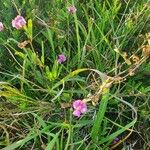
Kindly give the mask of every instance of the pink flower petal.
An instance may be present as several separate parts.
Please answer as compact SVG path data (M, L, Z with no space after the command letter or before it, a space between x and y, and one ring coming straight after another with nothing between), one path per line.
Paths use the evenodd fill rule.
M83 100L77 100L73 102L73 108L76 109L79 107L82 101Z
M80 117L81 113L80 111L76 110L73 112L74 117L75 116Z
M85 107L80 110L82 112L80 113L85 113L87 110L87 106Z
M60 64L64 63L66 60L66 56L64 54L60 54L59 56L58 54L58 59L57 59Z
M75 13L77 11L76 7L72 5L73 6L70 6L67 8L69 13Z
M85 113L87 111L87 107L86 102L85 102L81 100L77 100L73 102L73 106L74 110L73 115L78 116L79 117L81 113Z
M2 22L0 22L0 31L4 30L4 26Z
M26 23L25 19L21 16L19 14L17 17L16 16L14 20L12 20L12 26L17 29L21 29Z

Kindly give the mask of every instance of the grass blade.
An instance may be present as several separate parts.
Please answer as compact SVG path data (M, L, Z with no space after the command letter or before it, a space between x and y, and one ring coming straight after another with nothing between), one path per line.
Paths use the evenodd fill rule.
M98 140L97 137L98 139L98 134L100 130L100 127L102 123L103 117L104 119L104 115L106 111L108 101L109 97L109 91L107 91L102 97L99 108L97 115L94 121L94 124L92 128L91 135L93 141L97 141Z

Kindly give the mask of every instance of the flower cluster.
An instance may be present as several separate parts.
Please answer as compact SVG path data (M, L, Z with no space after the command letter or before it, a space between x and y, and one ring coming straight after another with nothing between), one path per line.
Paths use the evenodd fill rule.
M21 29L25 24L26 26L26 21L25 20L22 16L18 15L17 18L16 16L14 20L12 20L12 26L17 29Z
M70 6L67 8L69 13L73 13L72 14L76 12L77 10L75 6L73 5L71 6Z
M78 117L82 116L80 115L84 113L87 111L87 106L85 101L81 100L75 100L73 103L73 109L74 107L73 115ZM17 15L12 21L12 27L16 28L17 30L23 28L26 24L27 23L23 16ZM63 54L59 54L57 60L59 64L61 64L65 62L66 60L66 56ZM69 13L73 14L74 13L77 11L76 7L73 5L72 5L67 8ZM2 22L0 22L0 31L3 31L4 30L4 26Z
M24 27L26 24L27 23L23 16L17 15L12 21L12 27L17 28L15 29L20 29ZM60 54L59 56L58 54L58 59L57 60L59 64L61 64L65 62L66 60L66 56L64 54ZM4 26L2 22L0 22L0 32L4 30Z
M81 113L83 114L84 113L87 111L87 107L86 102L85 102L82 100L77 100L73 102L73 106L74 110L73 115L79 117L80 117Z
M63 63L66 61L66 56L64 54L60 54L59 56L58 54L58 60L57 58L58 62L58 63L62 64Z

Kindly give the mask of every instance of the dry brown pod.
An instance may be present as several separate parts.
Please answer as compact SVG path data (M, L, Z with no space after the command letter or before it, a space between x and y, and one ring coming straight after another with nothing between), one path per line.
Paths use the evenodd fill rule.
M29 40L26 40L18 44L18 47L21 48L21 49L26 47L30 42Z
M133 62L135 62L137 65L139 63L140 59L137 55L133 54L131 58Z
M142 52L145 58L146 57L150 57L150 45L145 45L143 46L142 47Z
M60 103L62 109L63 107L63 109L71 107L71 104L69 103Z

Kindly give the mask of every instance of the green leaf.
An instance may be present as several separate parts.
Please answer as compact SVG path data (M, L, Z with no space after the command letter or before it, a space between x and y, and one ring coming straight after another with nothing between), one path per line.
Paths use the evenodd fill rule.
M37 115L38 114L33 113L34 117L37 118L38 121L41 127L42 126L44 128L48 127L47 126L47 125L41 116Z
M24 59L25 59L26 56L24 56L26 55L21 52L17 51L16 50L15 55L16 55Z
M95 142L99 139L97 139L101 126L104 116L104 115L106 111L108 101L109 97L109 89L102 97L99 108L98 112L94 121L94 124L92 128L91 135L93 141Z
M27 137L12 144L2 149L3 150L14 150L19 147L23 145L32 139L34 139L37 135L38 134L33 134L29 133Z
M48 144L45 150L53 150L55 143L58 141L58 137L60 133L59 131L55 136L54 134L54 137Z
M28 21L28 29L27 30L28 34L28 38L32 41L32 30L33 26L32 21L30 18Z
M43 40L41 44L42 46L42 52L41 61L43 64L43 66L45 61L44 56L44 45Z

